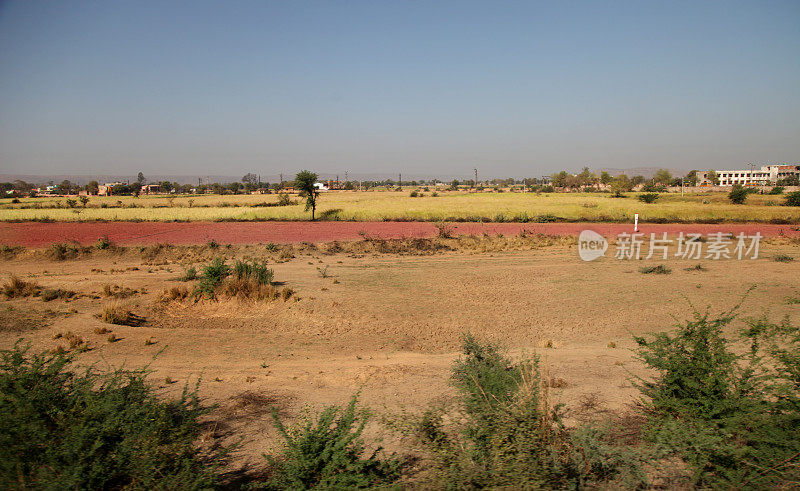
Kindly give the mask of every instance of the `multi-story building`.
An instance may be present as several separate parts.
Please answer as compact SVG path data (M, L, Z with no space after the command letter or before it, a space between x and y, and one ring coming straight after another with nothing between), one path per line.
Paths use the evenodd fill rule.
M779 164L762 166L758 169L738 170L716 170L717 177L721 186L731 186L735 184L739 184L747 186L773 185L779 180L795 175L800 176L800 164ZM709 171L698 172L698 184L701 186L708 186L713 184L708 178Z

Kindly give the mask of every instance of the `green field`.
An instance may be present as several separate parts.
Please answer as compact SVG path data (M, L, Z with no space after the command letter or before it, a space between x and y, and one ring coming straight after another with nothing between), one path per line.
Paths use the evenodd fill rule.
M684 223L747 222L800 223L800 208L783 206L784 196L751 194L744 205L731 204L726 193L688 193L683 197L676 193L661 194L657 202L650 204L641 203L634 192L623 198L613 198L609 193L467 193L463 191L440 192L435 198L428 192L421 197L409 197L409 190L401 192L376 191L358 192L327 192L320 195L317 211L318 218L324 220L369 221L482 221L505 222L579 221L602 222L627 222L638 212L642 221ZM306 220L311 218L299 197L292 196L299 204L287 206L263 206L277 202L277 195L183 195L179 196L105 197L91 197L85 208L79 203L73 208L68 206L65 198L24 198L17 204L8 199L0 200L0 221L245 221L268 220Z

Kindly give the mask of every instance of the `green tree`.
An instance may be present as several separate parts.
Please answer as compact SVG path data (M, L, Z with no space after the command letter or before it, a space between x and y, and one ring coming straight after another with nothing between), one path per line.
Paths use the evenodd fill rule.
M605 185L607 185L611 184L614 178L606 171L602 171L600 177L600 182Z
M613 179L611 186L613 191L614 191L618 194L631 191L633 187L631 180L624 174L622 174Z
M746 201L747 197L747 191L741 184L735 184L729 194L729 198L733 204L742 204Z
M86 189L88 193L93 195L97 195L99 191L99 185L98 181L94 180L92 181L91 181L87 184Z
M555 187L566 187L569 175L565 170L560 172L552 175L551 184Z
M668 170L664 169L659 169L656 173L654 177L654 182L666 186L670 186L672 179L672 175Z
M714 185L719 185L719 178L717 174L714 170L709 170L707 174L707 179Z
M691 170L685 177L685 184L691 186L696 186L698 181L697 172L699 171L695 170Z
M315 221L315 211L319 192L315 185L318 178L317 174L304 169L295 176L295 187L300 191L300 196L306 198L306 210L311 210L312 214L312 221Z

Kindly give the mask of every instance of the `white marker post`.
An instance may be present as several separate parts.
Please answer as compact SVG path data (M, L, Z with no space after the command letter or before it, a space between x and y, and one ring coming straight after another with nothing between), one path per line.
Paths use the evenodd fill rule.
M635 215L635 223L634 232L638 232L638 217L639 217L638 213L636 214Z

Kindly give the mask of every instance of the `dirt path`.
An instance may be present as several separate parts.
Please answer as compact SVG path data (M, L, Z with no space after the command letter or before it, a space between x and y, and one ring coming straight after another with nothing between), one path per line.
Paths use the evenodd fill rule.
M420 237L436 237L438 230L435 223L426 222L274 222L84 222L72 223L62 222L44 223L40 222L0 223L0 244L42 247L57 242L77 241L82 244L91 244L104 235L117 244L126 245L162 243L181 244L199 244L214 240L223 244L323 242L327 241L360 239L363 235L384 238ZM634 230L632 224L574 223L456 223L451 225L454 234L518 234L521 230L552 235L578 235L583 229L591 229L607 237ZM642 233L712 233L716 232L753 234L759 232L766 237L782 235L800 237L800 225L747 224L645 224L638 227Z

